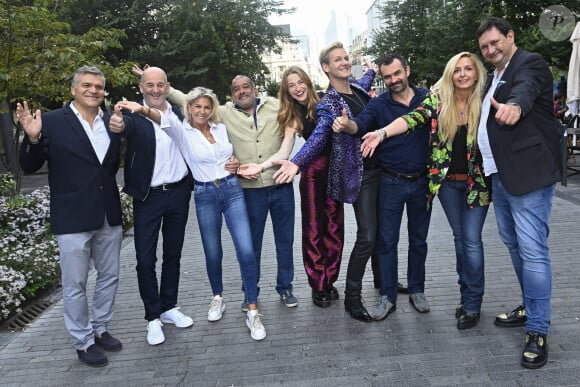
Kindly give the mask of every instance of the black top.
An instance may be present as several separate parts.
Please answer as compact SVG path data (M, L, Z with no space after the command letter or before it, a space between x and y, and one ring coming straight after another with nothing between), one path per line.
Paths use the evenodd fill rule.
M452 149L450 165L448 173L453 173L468 174L468 165L466 157L467 151L467 125L463 124L465 125L460 125L452 143Z
M302 135L305 140L307 140L313 132L316 127L316 120L314 119L307 118L307 108L305 105L299 104L300 112L301 113L300 117L303 127L303 131Z
M357 117L364 109L370 99L369 95L357 89L352 88L353 94L339 93L348 105L353 117ZM370 170L379 168L378 152L375 152L372 157L368 157L363 160L363 166L364 170Z

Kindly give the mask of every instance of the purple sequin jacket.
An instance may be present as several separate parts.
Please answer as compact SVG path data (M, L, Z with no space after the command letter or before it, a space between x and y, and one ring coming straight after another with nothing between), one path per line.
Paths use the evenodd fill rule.
M327 193L336 200L348 203L354 203L358 197L361 185L363 169L363 160L360 148L361 141L359 137L343 133L333 133L332 126L335 118L341 116L343 109L347 110L349 118L354 119L349 106L339 93L330 85L325 94L316 107L317 124L315 130L291 161L301 169L309 164L316 158L324 152L325 145L331 139L331 151L329 165ZM368 92L372 85L375 75L375 70L369 69L358 82L354 81L350 82L351 87Z

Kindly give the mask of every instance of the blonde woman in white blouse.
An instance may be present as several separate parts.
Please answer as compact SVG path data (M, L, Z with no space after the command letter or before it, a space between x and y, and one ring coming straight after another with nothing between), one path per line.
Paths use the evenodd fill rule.
M208 315L208 321L219 321L226 308L222 295L223 288L222 277L222 263L223 253L221 239L222 218L224 218L233 240L248 304L248 308L246 324L250 330L252 339L261 340L266 337L266 332L257 309L257 269L250 231L250 226L243 192L235 176L227 171L225 166L233 154L233 149L228 137L225 125L219 122L217 115L218 100L212 90L202 87L196 87L186 95L184 108L185 118L182 123L173 117L167 117L171 126L162 126L176 143L184 157L195 179L194 196L196 207L196 213L205 254L207 271L213 294Z

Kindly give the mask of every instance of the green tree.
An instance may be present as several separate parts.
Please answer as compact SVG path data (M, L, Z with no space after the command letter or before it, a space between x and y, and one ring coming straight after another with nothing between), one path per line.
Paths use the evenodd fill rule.
M281 31L270 25L267 19L272 14L281 14L293 11L283 7L283 1L277 0L174 0L158 1L128 0L119 5L118 1L106 0L70 0L60 10L61 17L72 24L78 34L91 27L119 28L125 30L126 38L122 41L123 50L113 48L107 52L107 59L112 63L123 58L143 64L159 66L166 70L173 86L185 91L201 84L214 89L222 101L229 92L231 79L236 75L242 73L254 78L258 83L266 69L260 59L261 54L270 49L277 49L276 39L289 39ZM87 14L92 16L80 21Z
M2 159L5 169L17 174L16 150L18 146L19 133L11 114L11 109L16 101L29 100L34 108L51 109L62 106L63 102L70 98L70 77L79 66L87 64L99 66L113 87L117 85L133 81L128 73L130 64L119 67L109 65L102 54L111 47L120 47L120 38L124 36L122 31L113 29L94 28L81 35L71 34L69 25L58 20L55 14L47 8L51 1L4 1L0 10L0 87L1 112L0 127L4 158Z
M554 68L567 69L571 48L569 41L553 42L542 35L539 26L539 19L542 12L554 2L531 0L408 0L389 2L382 10L385 27L374 37L374 45L368 51L376 57L390 51L397 51L409 59L411 70L411 81L424 86L431 86L441 75L444 67L449 58L462 51L480 52L475 40L475 32L481 21L490 16L505 17L513 27L518 47L541 54ZM560 3L570 9L578 11L578 0L567 0Z

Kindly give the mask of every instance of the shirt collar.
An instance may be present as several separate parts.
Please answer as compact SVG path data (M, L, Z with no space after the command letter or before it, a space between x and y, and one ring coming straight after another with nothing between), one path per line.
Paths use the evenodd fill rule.
M73 100L70 104L70 106L73 111L78 118L83 119L82 115L78 110L75 105L74 101ZM97 116L98 117L102 119L104 113L100 107L99 106L99 110Z

